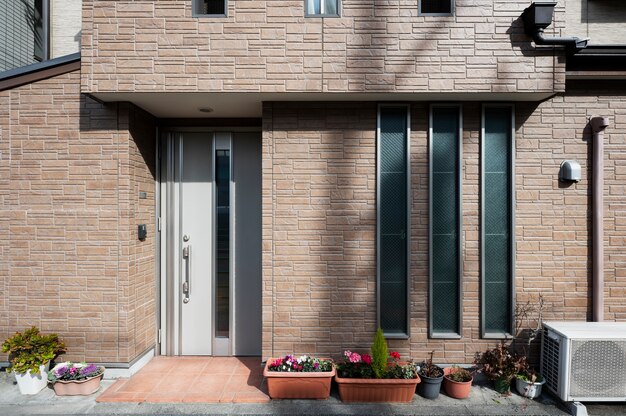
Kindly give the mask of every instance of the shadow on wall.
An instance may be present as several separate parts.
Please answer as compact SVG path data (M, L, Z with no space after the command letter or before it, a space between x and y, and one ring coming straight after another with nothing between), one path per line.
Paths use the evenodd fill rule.
M581 23L615 23L626 22L626 7L623 0L582 0L581 13Z

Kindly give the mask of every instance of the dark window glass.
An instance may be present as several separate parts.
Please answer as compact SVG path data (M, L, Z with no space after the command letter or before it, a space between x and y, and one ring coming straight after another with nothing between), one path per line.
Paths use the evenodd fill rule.
M431 188L430 192L431 202L431 293L430 308L432 328L431 335L453 335L460 334L460 316L459 303L461 274L460 269L460 185L459 181L460 163L459 124L460 116L458 107L432 107L431 163Z
M216 336L221 337L229 337L230 281L230 150L216 150L216 168L215 175L216 197L216 228L216 282L217 286L216 301Z
M379 166L378 190L379 196L378 224L379 228L379 296L380 326L386 335L408 335L407 310L407 285L408 263L407 254L409 230L408 225L407 204L408 200L407 183L408 156L407 151L407 107L380 107L380 129L378 162Z
M510 333L513 307L512 302L513 261L512 256L513 233L512 214L512 160L512 107L484 107L484 130L483 145L482 212L483 220L481 225L482 235L483 312L483 329L486 334L499 334Z
M452 0L421 0L420 5L420 13L425 14L448 14L452 13Z
M33 29L34 35L34 44L33 55L36 60L43 61L48 59L47 47L48 43L47 32L47 13L45 9L46 4L44 0L35 0L34 3Z
M207 15L226 15L226 0L196 0L196 9L195 7L196 14Z

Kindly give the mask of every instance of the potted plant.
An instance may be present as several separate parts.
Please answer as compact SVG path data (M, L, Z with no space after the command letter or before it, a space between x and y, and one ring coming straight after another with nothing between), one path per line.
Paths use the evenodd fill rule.
M531 369L526 370L521 372L516 376L516 388L520 395L532 399L534 399L540 396L542 391L542 387L545 383L545 379L537 372Z
M376 333L371 350L371 355L348 351L344 351L344 361L337 364L337 373L334 380L338 383L340 399L345 402L402 402L407 403L412 401L416 387L420 380L417 374L415 365L411 362L401 362L399 353L394 351L388 353L387 343L380 327Z
M443 386L446 393L451 397L459 399L464 399L469 397L473 380L473 377L471 372L461 367L453 366L444 370L444 377Z
M95 392L99 389L101 380L104 374L105 368L94 364L64 362L56 365L48 374L48 380L52 383L55 393L60 396L81 395L89 395Z
M421 382L418 388L418 391L421 396L428 399L436 399L439 394L444 375L443 369L432 362L434 351L431 351L429 359L423 362L422 363L419 368L418 375L420 376Z
M65 346L56 333L46 335L40 334L39 329L33 326L22 333L17 332L11 337L4 341L2 348L2 353L8 353L12 371L13 371L19 388L22 394L36 394L46 386L48 381L47 376L50 361L59 354L65 352Z
M483 365L480 370L486 377L494 382L495 390L500 393L505 394L510 394L510 384L514 377L523 369L525 361L525 357L519 356L508 349L503 341L495 347L484 352L476 354L475 364Z
M264 371L264 376L267 381L269 396L273 399L325 399L329 397L332 377L335 375L335 370L332 360L326 359L320 359L306 355L296 358L292 355L287 355L277 359L269 359L266 364Z

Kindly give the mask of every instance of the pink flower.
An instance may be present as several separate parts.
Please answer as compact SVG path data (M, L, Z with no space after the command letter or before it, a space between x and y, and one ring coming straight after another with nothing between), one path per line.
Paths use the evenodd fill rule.
M395 360L399 360L400 358L400 354L398 352L394 351L392 351L391 353L390 351L390 356Z
M273 366L279 367L282 363L282 359L279 358L274 361Z
M353 352L353 354L352 352L349 358L349 361L353 363L357 363L361 361L361 356L357 353Z
M348 358L350 357L352 353L350 352L352 351L346 350L344 352L344 356Z
M362 357L362 361L366 364L371 364L372 360L371 356L368 354L363 354Z

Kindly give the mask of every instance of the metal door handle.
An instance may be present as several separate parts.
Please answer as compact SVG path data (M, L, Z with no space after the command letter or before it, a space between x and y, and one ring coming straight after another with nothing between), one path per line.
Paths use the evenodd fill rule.
M187 245L189 246L183 248L183 258L186 258L186 273L185 280L182 286L182 290L185 296L183 300L185 304L189 302L190 292L191 270L191 245Z

